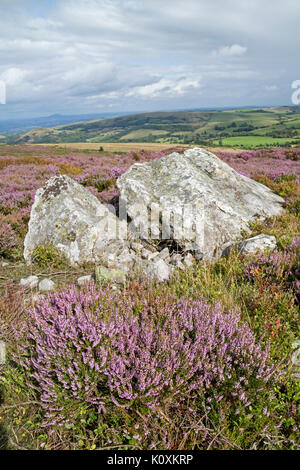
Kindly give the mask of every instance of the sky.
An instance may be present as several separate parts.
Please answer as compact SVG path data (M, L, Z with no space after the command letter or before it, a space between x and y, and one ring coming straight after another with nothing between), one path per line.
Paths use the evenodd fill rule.
M67 0L0 0L0 93L4 83L6 94L6 104L0 104L0 119L35 117L57 113L64 114L77 114L127 111L132 112L223 107L291 105L292 83L300 78L299 46L300 42L300 2L296 0Z

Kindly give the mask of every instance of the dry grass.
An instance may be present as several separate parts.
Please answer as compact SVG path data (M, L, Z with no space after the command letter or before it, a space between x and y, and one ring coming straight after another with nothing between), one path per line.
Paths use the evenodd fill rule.
M47 147L62 148L78 150L99 150L100 147L103 147L103 150L107 152L127 152L131 150L141 150L141 149L158 151L163 150L172 146L172 144L148 143L119 143L121 142L113 143L100 143L79 142L77 143L66 143L44 144L29 144L32 145ZM190 146L185 145L181 144L174 144L174 146L186 147L189 148Z
M176 144L146 143L123 143L119 142L113 143L100 143L79 142L77 143L71 143L31 144L30 145L46 147L63 148L67 149L82 150L99 150L100 146L103 147L104 152L127 152L131 150L153 150L160 151L173 146L185 148L192 148L197 146L195 145ZM235 149L227 147L203 147L212 152L221 151L225 152L236 153L240 152L240 149Z

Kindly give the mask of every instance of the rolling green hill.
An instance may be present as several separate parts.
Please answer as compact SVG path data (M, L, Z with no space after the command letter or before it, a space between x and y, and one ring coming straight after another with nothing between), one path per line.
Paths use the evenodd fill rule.
M272 146L281 146L300 145L300 106L291 107L236 109L231 110L158 112L138 114L76 123L48 128L38 128L21 135L7 137L7 143L51 143L74 142L153 142L171 144L222 145L237 147L254 148Z

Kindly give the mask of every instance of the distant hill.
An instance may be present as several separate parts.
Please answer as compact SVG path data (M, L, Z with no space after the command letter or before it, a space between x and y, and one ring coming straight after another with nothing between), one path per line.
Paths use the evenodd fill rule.
M48 116L33 118L18 119L0 120L0 134L12 134L23 133L27 131L31 130L37 127L49 127L58 126L62 125L81 121L81 122L93 120L113 117L115 116L128 115L128 113L118 112L113 113L102 113L71 115L67 115L55 114Z
M225 145L236 147L255 148L259 147L300 145L300 107L287 107L234 109L230 110L155 112L129 115L93 120L86 122L82 121L48 128L39 127L18 136L12 136L8 142L15 143L47 143L80 142L152 142L176 144L219 145Z

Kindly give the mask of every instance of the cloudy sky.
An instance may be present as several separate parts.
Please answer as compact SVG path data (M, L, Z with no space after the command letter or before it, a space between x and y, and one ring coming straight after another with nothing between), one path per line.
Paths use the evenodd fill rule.
M127 111L146 111L208 107L291 104L292 82L300 79L299 45L300 41L300 2L295 0L0 0L0 80L6 84L6 105L0 105L0 119L38 116L56 113L70 114Z

